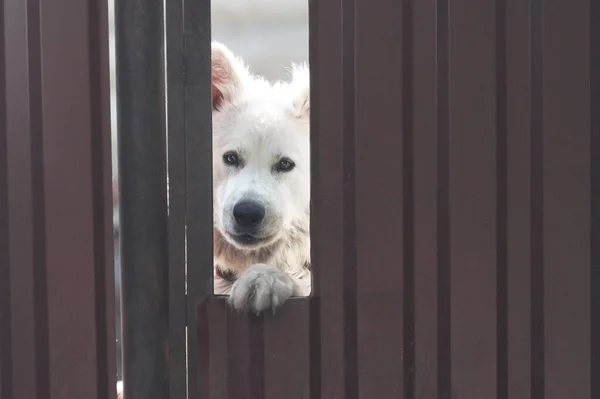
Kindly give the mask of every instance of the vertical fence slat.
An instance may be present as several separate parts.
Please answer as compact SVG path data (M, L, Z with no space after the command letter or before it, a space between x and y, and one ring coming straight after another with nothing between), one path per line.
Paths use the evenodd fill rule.
M508 191L508 105L507 40L507 0L497 0L494 5L495 61L495 141L495 220L496 260L495 268L496 288L496 318L495 322L496 336L495 348L496 362L496 398L508 398L508 311Z
M6 195L0 213L9 216L0 223L6 233L0 237L6 258L0 266L6 279L2 300L3 335L0 345L2 354L2 398L105 398L115 393L114 330L114 273L112 260L111 193L107 25L107 10L97 1L77 2L65 0L51 5L19 1L3 2L4 11L0 21L7 38L2 68L2 79L6 79L6 92L2 88L2 127L0 133L6 168L0 181L0 192Z
M226 350L221 355L227 355L226 373L218 376L223 380L214 382L219 385L225 385L227 388L227 399L233 399L239 397L250 397L250 383L249 378L250 358L248 337L249 333L249 323L248 316L232 314L232 310L228 308L225 302L220 305L221 312L225 312L226 316L223 330L217 334L224 334L226 338Z
M120 182L121 268L122 276L123 358L124 396L128 399L162 399L169 396L168 352L169 336L168 245L166 205L165 118L163 8L163 2L158 0L151 2L130 0L115 2L119 160Z
M167 150L168 196L168 255L169 269L168 273L169 305L169 389L171 398L185 398L187 394L187 381L186 325L187 321L185 281L185 264L186 250L185 246L186 194L185 155L186 145L185 138L184 51L183 20L183 0L170 0L165 2L165 33L167 108Z
M207 333L210 337L209 364L208 376L210 381L209 388L209 399L229 399L228 380L228 346L227 344L228 338L226 333L227 329L227 306L226 302L216 298L210 301L207 313L208 314Z
M413 117L414 187L414 289L415 383L415 398L438 398L437 319L437 253L438 249L437 234L437 161L436 98L436 39L435 0L414 1L413 40L413 88L414 92Z
M4 16L4 0L0 0L0 53L0 133L0 148L0 397L5 398L12 396L12 347L10 293L9 243L8 204L8 167L7 126L6 113L7 107L5 41L6 35L5 28L6 24Z
M542 21L543 31L543 118L544 216L544 268L545 388L545 399L556 399L568 397L587 399L591 398L590 347L590 246L600 244L590 242L590 160L588 151L590 144L590 31L588 15L590 8L590 0L581 0L566 2L550 0L544 2Z
M435 13L433 17L436 21L436 58L435 62L436 74L436 138L437 150L436 191L437 195L436 208L436 230L437 252L436 256L437 270L437 374L438 394L445 398L450 398L452 393L451 368L452 361L451 340L451 280L450 225L450 205L449 150L450 108L449 81L450 77L449 42L449 0L437 0Z
M309 301L302 299L293 299L288 302L282 310L273 315L265 315L264 332L264 399L296 398L301 399L310 399L310 371L309 324L310 310Z
M496 59L495 0L474 1L450 1L449 40L449 93L450 97L449 170L451 293L451 358L453 394L456 398L495 398L497 386L496 327L504 328L496 325L497 293L496 268L506 267L498 263L497 232L496 214L497 210L496 185L497 164L496 153L496 137L504 133L497 130L496 98L497 92L504 89L496 87L496 68L503 68L502 61Z
M592 305L591 316L592 320L591 337L591 398L600 397L600 266L600 246L594 244L600 241L600 3L591 1L590 6L590 20L591 40L590 44L591 60L591 99L590 116L591 124L590 128L591 134L590 158L591 166L591 241L591 285Z
M313 271L313 308L311 315L311 347L311 368L312 376L311 397L327 399L352 399L346 394L345 353L345 330L355 328L351 325L346 326L347 321L344 314L344 299L345 267L343 251L345 247L344 234L346 225L344 211L344 152L340 150L351 137L346 137L342 124L343 114L343 78L340 72L342 65L342 2L324 1L313 1L309 3L311 88L311 193L311 244Z
M114 256L115 252L113 217L113 185L111 132L112 118L110 99L109 18L107 3L102 0L89 1L88 14L90 41L89 55L91 84L90 95L91 120L90 124L92 129L91 148L96 149L92 154L93 203L94 211L94 234L98 244L95 249L95 284L96 306L97 360L98 398L115 397L116 375L116 305Z
M531 119L530 96L531 85L530 68L530 42L522 38L529 35L530 23L530 8L528 3L518 0L507 0L506 5L506 32L506 75L507 83L506 102L507 122L506 141L507 169L506 173L507 227L507 284L506 288L507 300L507 335L505 345L507 345L507 389L509 396L526 399L531 398L531 302L530 298L531 276L531 166L531 138L530 127Z
M41 295L47 295L45 307L38 304L37 322L42 324L42 330L46 329L45 348L38 348L49 357L40 364L48 366L46 378L49 397L63 398L76 397L101 397L113 391L107 384L114 381L114 364L109 364L107 357L111 358L108 337L114 337L114 312L112 284L112 256L106 257L111 246L110 206L106 180L110 174L110 165L97 162L106 161L108 126L106 86L109 80L100 83L108 67L108 59L99 60L102 43L99 37L107 31L96 32L98 22L106 14L97 14L99 10L90 2L64 1L60 4L40 4L40 35L43 39L39 55L42 60L40 102L42 124L32 157L35 166L34 179L41 178L38 194L43 194L43 203L37 198L33 205L43 222L36 226L32 236L40 241L34 257L45 270L37 284L33 288ZM108 281L99 281L100 276L109 276ZM91 65L100 60L101 65Z
M227 316L227 373L226 377L227 383L228 399L245 398L262 398L264 394L264 364L263 359L264 344L261 331L256 334L257 329L262 331L263 323L263 316L243 313L239 314L226 306Z
M404 118L412 117L403 112L410 86L403 86L404 61L410 60L410 56L403 55L403 27L402 20L403 2L395 1L374 2L367 0L357 0L355 12L355 92L346 94L354 96L355 115L349 115L355 136L355 208L356 262L358 394L359 398L393 397L404 398L403 362L404 350L404 286L405 258L404 238L412 234L404 219L405 196L412 196L410 192L404 193L403 174L407 159L403 147L403 139L412 132L404 129Z
M402 165L403 173L402 179L403 227L403 286L402 290L403 298L403 345L402 358L404 399L411 399L415 397L415 317L415 231L414 224L415 216L414 196L414 113L415 107L414 90L415 86L414 81L414 2L410 0L403 0L402 5L402 129L402 151L403 161Z
M531 317L530 321L531 331L531 361L530 365L531 393L532 399L543 399L544 393L545 366L544 361L545 352L544 297L544 268L543 239L544 231L543 214L544 210L543 203L543 73L542 49L543 45L543 25L542 18L543 0L530 0L530 75L531 79L530 96L530 109L531 115L530 124L531 148L530 158L530 200L531 258L530 295Z
M87 73L90 69L86 36L79 33L88 30L88 3L65 0L58 4L40 3L41 35L42 39L41 56L43 61L41 94L43 133L40 157L43 161L45 236L44 240L47 295L48 361L51 397L93 397L97 382L95 376L96 356L94 349L96 336L95 321L80 316L94 308L94 272L90 269L93 253L93 236L84 230L78 221L92 216L92 177L89 172L91 161L85 150L91 148L90 121L91 106L85 98L91 96ZM68 379L89 381L85 387L68 386L59 375L68 364L78 364L72 371ZM70 160L56 147L58 143L72 156ZM62 100L57 102L57 93L61 94ZM69 86L63 83L69 78ZM68 326L78 325L76 330ZM70 307L71 312L64 311Z
M184 40L185 62L184 66L185 80L185 146L186 180L187 276L187 316L188 324L187 335L188 357L188 387L190 399L209 399L209 356L198 356L209 352L211 330L207 324L211 304L208 302L213 292L213 265L212 156L212 126L210 41L211 37L210 0L205 0L184 2Z
M41 389L36 378L36 364L42 365L42 352L39 343L44 342L39 338L45 331L45 326L36 328L36 307L45 300L43 293L35 290L35 275L44 276L37 272L34 251L39 251L40 240L34 240L34 231L40 229L40 213L34 209L34 203L44 203L39 190L41 179L34 181L34 177L39 176L34 159L32 142L41 140L39 132L40 120L40 70L39 13L28 13L26 5L18 0L4 1L4 17L2 24L6 37L12 40L5 40L5 67L6 93L10 95L10 102L6 97L6 130L0 131L6 141L6 152L7 172L5 189L7 194L7 226L8 236L2 238L7 246L8 262L0 266L6 268L10 278L7 282L6 298L10 317L6 324L11 342L3 342L3 367L19 370L18 374L7 375L7 369L2 376L11 379L2 381L3 397L7 393L9 399L23 397L34 398Z
M341 67L338 72L342 77L342 128L343 136L342 145L337 149L343 151L342 165L343 169L342 182L343 201L341 206L343 218L343 245L342 252L343 268L336 278L343 280L343 318L344 322L343 339L344 356L343 360L344 374L344 394L347 399L358 399L359 395L358 332L358 283L357 244L356 185L357 181L356 168L357 139L356 112L357 103L356 98L356 56L357 0L345 0L341 6L339 16L343 19L342 31L342 42Z

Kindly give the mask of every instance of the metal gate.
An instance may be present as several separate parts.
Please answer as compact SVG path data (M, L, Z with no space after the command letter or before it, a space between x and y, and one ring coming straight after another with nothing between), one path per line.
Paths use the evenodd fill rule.
M591 0L373 0L314 1L310 3L313 294L310 298L293 299L274 315L235 315L212 291L212 197L210 141L210 7L208 1L158 1L124 0L117 3L119 121L122 223L124 366L127 399L201 398L222 399L484 398L589 399L600 397L600 7ZM0 398L110 398L114 385L114 297L110 219L108 81L105 2L98 0L74 1L0 0L0 345Z

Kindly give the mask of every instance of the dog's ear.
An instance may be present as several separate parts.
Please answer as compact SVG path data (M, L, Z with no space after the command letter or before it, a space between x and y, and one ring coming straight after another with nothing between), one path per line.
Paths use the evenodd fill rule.
M310 74L308 65L304 64L292 65L292 85L294 93L293 105L296 117L302 119L308 119L310 116Z
M212 91L212 104L213 110L219 110L224 102L231 102L240 90L244 78L248 73L244 64L224 45L214 40L211 45L211 69Z

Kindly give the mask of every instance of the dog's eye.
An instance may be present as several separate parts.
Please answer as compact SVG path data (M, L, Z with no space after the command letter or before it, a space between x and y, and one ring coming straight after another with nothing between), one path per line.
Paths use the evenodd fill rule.
M280 172L287 172L292 170L295 166L294 162L286 158L283 158L275 165L275 169Z
M223 159L226 165L235 166L239 165L239 158L237 154L233 152L228 152L223 155Z

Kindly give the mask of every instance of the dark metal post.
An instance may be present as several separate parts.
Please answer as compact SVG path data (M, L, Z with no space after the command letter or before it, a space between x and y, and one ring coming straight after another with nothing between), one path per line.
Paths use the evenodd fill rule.
M118 134L120 186L123 344L123 367L125 398L130 399L166 399L169 394L168 361L168 277L165 130L165 117L163 0L123 0L115 2L118 110Z
M184 108L185 112L186 202L187 230L187 310L188 328L187 341L189 357L188 361L189 399L208 399L210 338L208 321L209 317L209 301L213 293L213 251L212 155L211 52L210 48L211 32L211 12L209 0L194 0L185 2L184 24L185 38L185 57L187 70Z

